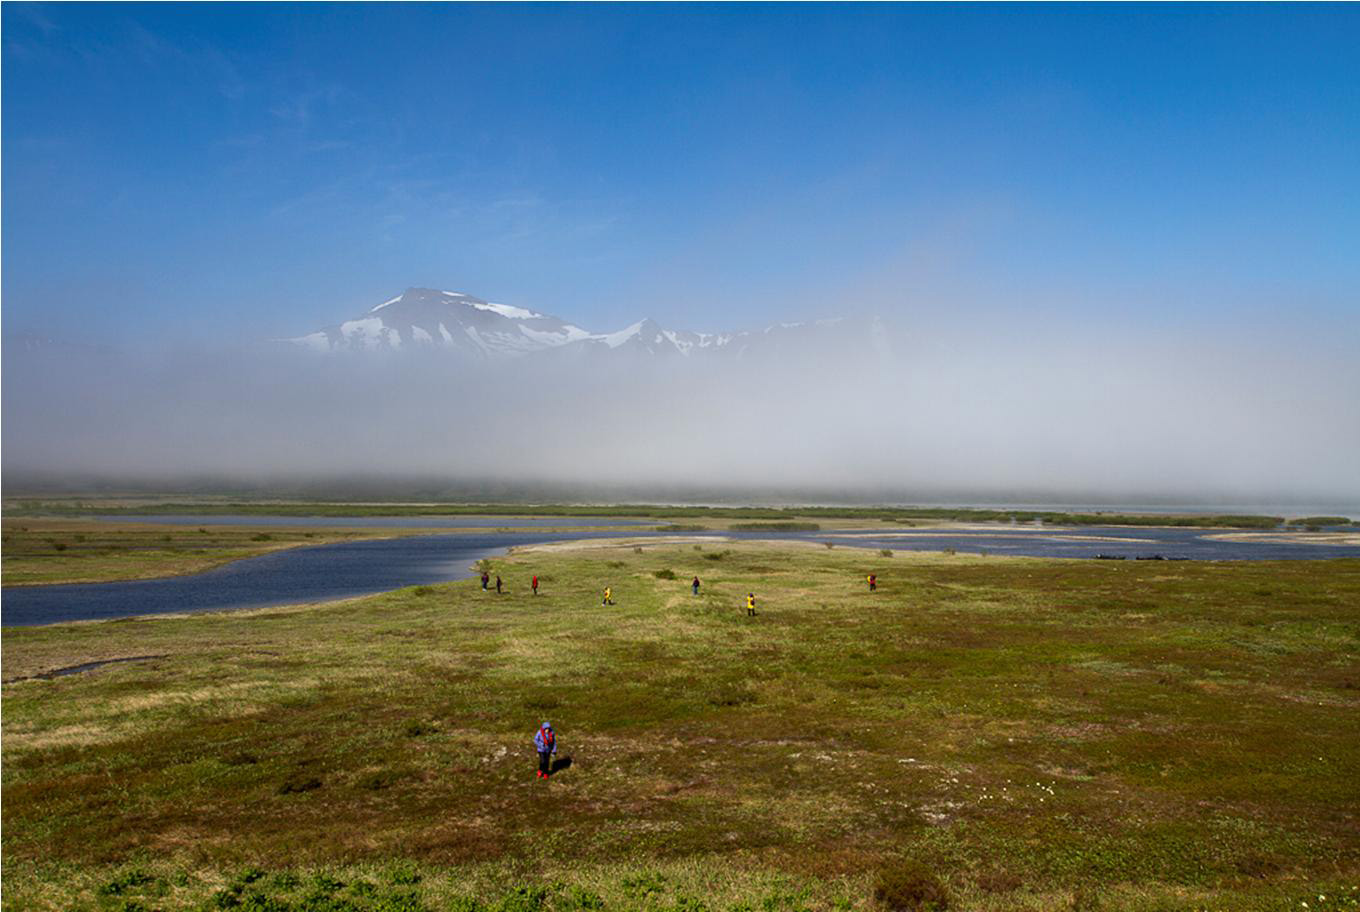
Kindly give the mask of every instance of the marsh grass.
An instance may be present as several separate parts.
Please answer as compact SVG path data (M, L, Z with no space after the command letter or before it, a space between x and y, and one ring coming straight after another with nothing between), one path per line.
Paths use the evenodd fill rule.
M4 685L4 901L7 909L281 909L615 909L774 912L886 907L874 893L908 858L931 873L952 909L1072 909L1075 900L1105 909L1335 909L1360 872L1355 822L1359 807L1360 561L1148 564L897 554L872 595L862 585L874 552L745 542L712 563L686 545L522 552L487 562L515 593L488 603L475 580L311 607L4 630L6 677L120 655L168 655L57 679ZM552 719L572 766L539 783L529 739L543 717ZM513 583L534 573L555 583L535 599ZM694 599L686 582L703 562L704 592ZM747 619L740 599L756 590L761 614ZM893 895L930 897L922 881ZM598 604L608 582L619 604ZM135 872L115 893L98 892ZM659 563L681 579L657 578Z
M5 511L14 516L146 515L151 514L335 516L545 516L610 518L744 520L807 522L813 519L842 519L910 523L910 520L1025 523L1039 521L1053 524L1084 525L1172 526L1274 529L1284 523L1283 517L1256 515L1165 514L1038 511L932 507L751 507L627 505L495 504L451 503L425 504L390 503L239 501L174 502L160 497L131 503L116 498L48 499L13 497L4 502Z
M319 532L287 529L265 531L249 527L168 527L161 525L112 523L75 519L32 519L20 524L8 519L3 522L3 577L5 586L74 582L89 582L151 578L199 572L233 561L288 547L416 534L421 530L388 530L330 529Z

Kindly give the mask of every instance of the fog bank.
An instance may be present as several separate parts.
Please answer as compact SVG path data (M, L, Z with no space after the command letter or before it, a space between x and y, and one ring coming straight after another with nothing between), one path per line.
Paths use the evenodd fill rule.
M1035 331L1018 319L982 333L965 321L891 328L878 342L851 326L813 348L730 362L611 360L564 363L532 359L469 366L434 357L315 356L289 349L238 351L183 350L149 355L53 346L6 347L3 381L3 465L8 488L24 477L156 480L205 476L306 485L333 479L438 479L502 490L539 485L545 490L644 492L838 492L843 499L1034 497L1125 500L1174 497L1206 502L1360 502L1359 362L1334 348L1182 338L1175 342L1130 331Z

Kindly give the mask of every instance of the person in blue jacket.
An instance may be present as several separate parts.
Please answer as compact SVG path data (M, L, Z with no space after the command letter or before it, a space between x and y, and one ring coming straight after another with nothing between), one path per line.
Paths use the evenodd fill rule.
M539 759L539 769L536 777L544 780L550 776L552 757L557 751L555 733L549 722L545 721L535 735L534 743Z

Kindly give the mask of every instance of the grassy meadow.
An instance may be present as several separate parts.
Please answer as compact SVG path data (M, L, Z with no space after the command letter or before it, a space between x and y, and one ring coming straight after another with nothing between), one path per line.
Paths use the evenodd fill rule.
M5 910L501 910L637 909L664 912L794 912L805 909L1332 910L1360 903L1360 561L1241 563L1064 561L868 551L785 544L648 542L542 546L488 564L509 586L501 597L468 581L308 607L7 629L3 632L3 901ZM530 737L544 718L559 730L561 768L549 782L537 781ZM95 659L162 655L48 680L22 678ZM756 593L759 614L746 617L745 593ZM613 586L615 606L599 604L603 586Z

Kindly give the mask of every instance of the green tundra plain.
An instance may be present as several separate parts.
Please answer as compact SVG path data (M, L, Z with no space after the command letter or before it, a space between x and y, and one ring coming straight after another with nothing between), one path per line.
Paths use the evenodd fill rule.
M853 909L1064 910L1334 910L1360 903L1360 560L1219 563L1070 561L886 552L793 545L673 539L539 546L488 563L508 584L503 596L466 581L312 606L3 630L3 903L6 910L362 910L756 912ZM561 771L537 781L530 737L545 718L559 730ZM55 678L35 676L94 660L145 657ZM746 593L755 592L759 614L746 617Z

